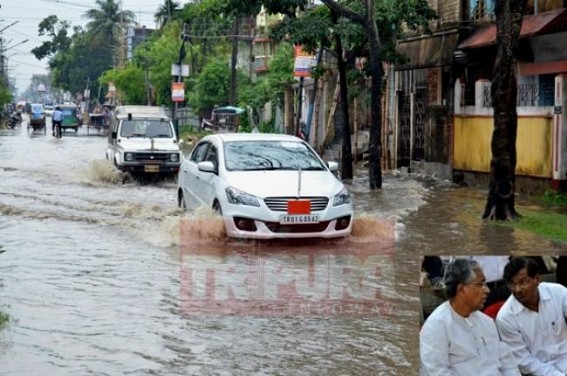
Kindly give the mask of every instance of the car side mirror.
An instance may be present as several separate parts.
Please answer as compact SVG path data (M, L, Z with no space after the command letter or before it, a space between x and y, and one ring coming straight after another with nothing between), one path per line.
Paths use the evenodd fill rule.
M199 171L215 173L217 172L215 166L213 162L209 161L202 161L204 162L199 162L197 165L197 167Z
M330 162L327 162L328 167L331 172L335 172L338 171L338 163L333 161L328 161Z

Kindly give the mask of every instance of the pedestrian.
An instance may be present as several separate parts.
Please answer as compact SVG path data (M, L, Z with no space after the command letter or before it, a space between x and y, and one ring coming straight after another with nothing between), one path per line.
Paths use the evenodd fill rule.
M496 321L498 330L502 340L511 347L514 355L520 366L521 372L535 376L566 376L567 369L567 288L557 283L541 282L537 264L532 258L524 257L513 257L504 268L504 277L512 294L499 311Z
M59 126L59 136L61 133L61 126L63 114L59 106L56 106L56 107L52 115L52 135L55 136L56 134L56 126Z
M494 321L480 311L484 304L489 291L484 274L477 261L464 258L456 258L446 265L443 283L448 300L437 307L424 323L420 333L420 376L446 375L477 376L483 375L490 376L521 376L518 366L508 346L499 340L498 333Z

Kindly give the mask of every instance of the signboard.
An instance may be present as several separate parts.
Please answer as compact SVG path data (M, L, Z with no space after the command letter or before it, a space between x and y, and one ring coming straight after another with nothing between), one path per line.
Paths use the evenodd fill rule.
M316 57L307 53L307 52L303 51L302 46L296 45L294 48L295 53L294 72L294 77L310 77L311 73L312 67L316 65Z
M108 92L111 93L116 93L116 87L114 83L115 82L109 82L108 85Z
M171 67L171 75L174 76L179 76L180 70L181 72L181 76L185 77L189 76L189 65L183 64L181 66L181 70L179 64L172 64Z
M171 90L172 94L172 101L175 102L183 102L184 100L184 83L182 82L172 82Z

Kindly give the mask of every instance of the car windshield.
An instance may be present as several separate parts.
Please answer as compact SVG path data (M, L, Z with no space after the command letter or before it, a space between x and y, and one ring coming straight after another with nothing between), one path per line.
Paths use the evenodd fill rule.
M263 141L232 141L224 143L224 152L226 169L230 171L278 170L325 170L326 168L314 152L301 142L289 141Z
M120 133L121 137L138 137L161 138L169 138L173 135L170 123L166 121L145 119L135 119L131 120L125 120L122 125Z

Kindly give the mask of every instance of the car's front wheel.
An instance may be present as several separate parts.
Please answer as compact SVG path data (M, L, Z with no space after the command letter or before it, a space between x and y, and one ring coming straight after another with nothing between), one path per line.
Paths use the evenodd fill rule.
M182 190L179 190L178 197L178 204L179 208L183 210L184 212L187 211L187 205Z
M221 214L222 216L222 210L220 205L218 201L215 200L213 204L213 210L215 213L216 214L220 216Z

